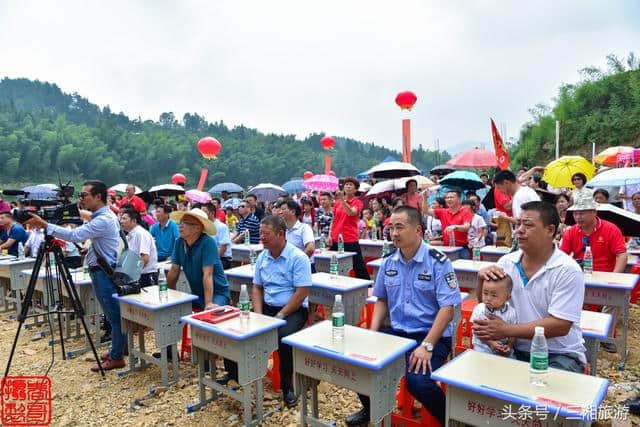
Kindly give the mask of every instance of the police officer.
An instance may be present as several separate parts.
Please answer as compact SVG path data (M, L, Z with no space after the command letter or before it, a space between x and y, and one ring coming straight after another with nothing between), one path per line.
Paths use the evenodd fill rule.
M452 265L444 253L423 243L423 227L420 213L415 207L401 206L393 210L390 221L391 237L397 249L384 259L376 279L373 293L378 299L374 307L371 330L379 330L388 312L391 320L391 328L382 332L415 340L419 344L414 350L406 353L406 366L405 379L408 390L441 424L445 425L445 394L431 378L431 372L444 364L451 350L452 320L455 306L462 303L457 281ZM370 416L370 402L367 396L359 396L364 408L346 418L347 425L352 426L368 423Z

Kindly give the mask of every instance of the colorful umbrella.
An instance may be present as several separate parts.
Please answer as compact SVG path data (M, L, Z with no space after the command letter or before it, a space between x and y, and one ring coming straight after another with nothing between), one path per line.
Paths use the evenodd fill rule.
M421 176L412 176L414 177L397 178L399 179L388 180L377 183L372 187L367 194L369 196L380 194L385 192L394 191L405 190L406 186L406 182L409 180L416 180L418 184L418 189L423 189L428 188L435 185L431 180L425 177Z
M254 195L261 201L274 201L280 196L286 194L286 191L282 187L269 183L261 183L254 187L249 190L248 194Z
M456 171L445 175L441 180L440 178L439 184L449 187L457 187L463 190L474 190L478 189L485 188L485 186L480 177L476 174L472 172L468 171Z
M551 162L546 166L543 177L543 180L555 188L573 188L574 186L571 180L572 176L577 173L583 173L589 181L595 172L595 168L591 163L581 156L564 156Z
M304 180L302 179L295 179L288 181L282 185L282 188L286 190L288 194L294 194L298 192L304 192L305 190L304 186L303 185Z
M237 184L230 182L220 183L215 185L207 191L210 193L219 193L223 192L232 193L239 193L243 192L243 188Z
M234 209L237 209L242 201L241 199L237 198L232 198L223 202L221 206L224 210L225 209L230 206Z
M182 186L173 184L165 184L152 187L147 191L150 193L154 193L158 196L173 196L185 193L185 189Z
M619 164L620 156L623 155L633 153L633 147L625 146L618 146L614 147L610 147L604 150L594 157L594 162L600 164L611 166L615 166Z
M462 168L482 168L497 167L497 161L494 151L482 150L476 147L477 148L460 153L450 160L446 162L447 165Z
M191 190L186 191L185 196L187 199L193 202L204 203L208 203L212 200L210 194L201 190L193 189Z
M383 162L366 171L367 174L375 178L397 178L417 175L421 174L420 170L410 163L395 161L390 161L388 162Z
M332 192L336 190L339 185L339 181L337 177L330 175L315 175L307 180L303 182L304 188L314 191L325 192Z
M618 168L605 171L593 177L587 184L588 187L595 188L619 186L640 184L640 167L631 167L627 168Z

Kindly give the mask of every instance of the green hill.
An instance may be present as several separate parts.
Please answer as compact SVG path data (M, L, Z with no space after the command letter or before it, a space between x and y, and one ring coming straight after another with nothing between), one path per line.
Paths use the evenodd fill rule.
M534 119L522 127L518 144L511 149L512 166L517 167L524 166L543 165L555 158L555 120L560 121L560 155L579 154L591 160L592 143L596 142L596 153L610 146L626 145L633 146L640 146L640 62L632 52L624 61L612 55L607 56L608 70L604 72L592 66L581 70L583 80L576 84L568 84L561 86L553 107L541 104L530 110Z
M325 152L319 143L324 134L313 134L302 140L290 135L265 134L245 126L227 127L223 121L212 123L196 113L186 113L180 121L170 112L161 114L158 121L131 119L122 113L113 114L107 106L102 109L76 93L64 94L57 85L38 81L5 78L0 83L0 181L4 183L57 182L58 169L63 179L79 180L91 178L103 179L109 185L121 182L133 182L143 187L168 182L172 173L181 172L187 176L189 187L195 187L202 167L209 168L208 185L223 181L232 181L244 186L265 182L280 184L308 170L322 172ZM364 143L348 138L336 137L336 148L331 154L333 158L332 169L340 176L357 173L367 169L390 155L400 158L399 153L370 143ZM205 161L196 150L197 141L204 136L215 136L224 146L216 161ZM420 147L412 153L415 166L427 171L434 166L435 153ZM445 152L440 154L441 161L449 160L449 155Z

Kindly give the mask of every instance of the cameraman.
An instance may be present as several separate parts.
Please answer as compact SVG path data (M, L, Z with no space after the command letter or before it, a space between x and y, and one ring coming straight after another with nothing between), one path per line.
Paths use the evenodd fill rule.
M89 222L72 230L52 224L33 214L31 219L27 223L35 227L46 229L47 234L71 242L81 242L90 238L92 243L87 253L85 260L88 267L96 296L102 307L104 313L112 326L112 348L110 352L103 355L101 365L104 370L109 370L121 368L125 366L123 355L126 344L125 336L121 333L121 323L119 303L111 296L117 292L111 278L98 266L98 257L104 258L108 264L115 267L120 236L119 233L120 227L117 219L106 203L107 197L107 188L102 181L85 181L79 196L82 206L92 212ZM99 372L99 366L95 365L90 369L95 372Z

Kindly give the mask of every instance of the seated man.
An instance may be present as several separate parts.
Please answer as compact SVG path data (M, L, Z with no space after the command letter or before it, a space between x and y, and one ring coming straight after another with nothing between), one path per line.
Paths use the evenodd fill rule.
M12 213L9 211L0 213L0 249L7 250L8 255L18 256L18 248L20 243L25 244L27 242L29 235L23 227L22 225L15 222Z
M568 255L555 246L553 240L559 224L559 216L554 206L546 202L534 201L522 204L516 232L519 246L519 250L501 257L497 264L481 269L478 275L478 291L481 292L480 281L502 279L507 275L512 278L513 286L511 300L518 316L518 323L508 324L501 319L490 315L488 320L479 320L475 322L473 328L475 336L482 340L500 340L504 338L516 338L514 353L517 359L529 362L531 342L536 325L544 327L549 351L549 366L569 371L583 373L586 362L580 320L585 291L583 274L577 263Z
M181 267L189 283L192 294L198 296L193 305L199 309L209 309L217 305L225 305L229 303L230 292L219 255L216 241L210 236L216 234L215 226L201 209L196 208L189 211L180 211L172 212L171 218L179 224L180 238L177 239L171 261L171 268L167 276L167 283L170 288L175 289Z
M293 352L290 346L281 342L282 338L302 329L306 321L308 312L306 300L312 283L310 260L304 253L285 240L286 226L283 219L275 216L267 216L260 223L260 238L265 250L257 257L252 290L252 300L254 312L286 320L286 325L280 327L278 331L281 387L283 392L283 399L287 407L296 406L297 398L293 389ZM230 379L237 380L237 366L236 362L224 361L228 375L217 379L218 383L225 383Z
M423 241L423 229L421 213L415 208L408 206L399 206L391 214L390 229L393 244L397 249L384 259L377 275L373 293L378 299L374 307L371 330L379 330L388 312L391 320L391 328L382 332L415 340L419 343L415 350L407 352L405 380L409 391L441 424L445 425L445 396L443 391L431 378L431 372L444 364L451 350L452 320L455 306L462 303L456 277L451 263L445 254L435 249L431 249ZM367 423L370 418L370 401L368 397L359 395L364 409L346 418L346 424L352 426Z

